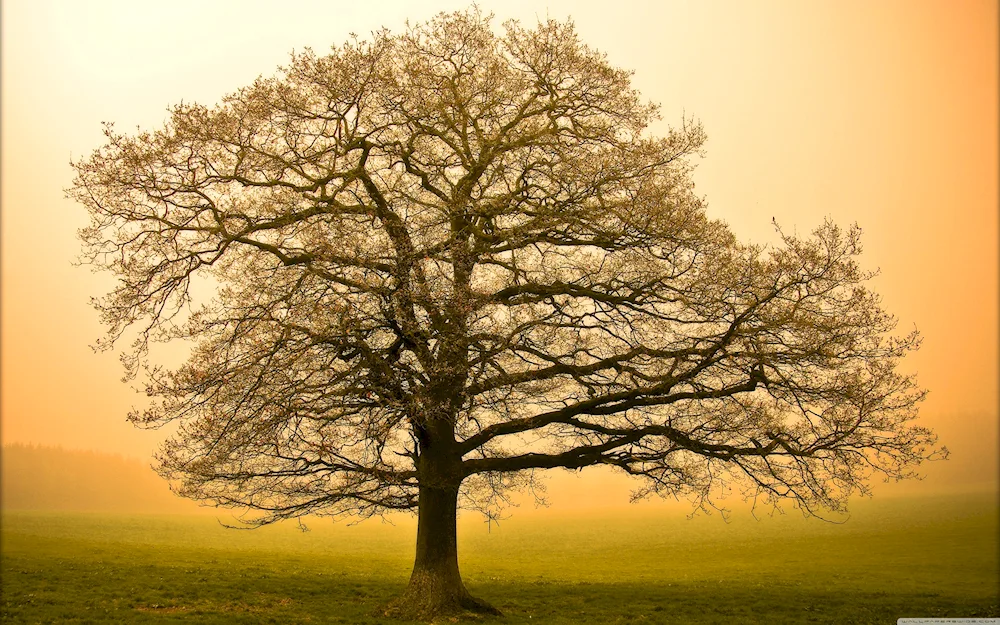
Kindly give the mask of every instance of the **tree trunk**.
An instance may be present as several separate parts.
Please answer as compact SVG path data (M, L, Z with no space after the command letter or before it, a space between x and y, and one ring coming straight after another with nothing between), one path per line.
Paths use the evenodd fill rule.
M392 602L385 610L385 615L399 618L424 619L440 615L467 612L500 615L500 611L487 603L470 595L463 584L458 567L457 546L457 507L458 485L450 486L436 484L419 487L419 512L415 562L409 583L402 596Z

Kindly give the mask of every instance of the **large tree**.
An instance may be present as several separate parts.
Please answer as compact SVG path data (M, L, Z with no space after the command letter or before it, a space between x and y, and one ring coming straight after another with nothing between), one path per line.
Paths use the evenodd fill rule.
M902 478L936 450L932 432L912 424L923 391L896 366L918 343L917 333L899 336L857 264L860 231L824 223L808 238L781 234L781 244L770 248L740 244L722 222L710 220L692 186L690 161L706 139L699 124L686 119L663 138L649 135L658 108L642 100L625 72L579 41L571 25L549 21L530 29L508 22L500 34L474 9L334 48L330 55L298 54L278 74L228 96L219 105L177 104L162 129L131 136L106 128L107 145L74 164L77 176L69 194L88 208L93 223L82 231L85 259L119 277L116 289L96 304L109 328L108 346L127 333L135 341L122 357L130 374L146 378L153 407L130 415L138 426L178 425L158 456L162 474L177 481L184 496L255 512L247 522L260 524L303 516L419 511L415 566L407 590L390 612L424 616L463 609L494 610L468 594L460 578L456 547L456 507L493 508L542 469L607 465L642 479L639 494L687 495L704 502L720 479L741 483L749 497L794 500L806 510L841 507L876 472ZM191 358L174 370L150 365L151 342L190 340Z

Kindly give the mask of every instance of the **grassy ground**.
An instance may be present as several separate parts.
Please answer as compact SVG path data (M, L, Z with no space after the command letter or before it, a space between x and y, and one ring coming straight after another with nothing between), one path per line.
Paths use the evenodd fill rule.
M460 549L463 573L470 590L505 611L505 623L769 623L895 623L900 616L998 616L998 514L996 497L966 497L860 503L850 521L841 525L802 520L795 514L757 521L739 512L728 525L717 516L688 520L681 514L594 514L571 517L548 514L522 515L489 530L472 516L462 520ZM168 517L6 512L2 519L2 589L0 620L13 623L160 622L229 623L383 623L371 613L403 589L411 564L414 525L408 518L394 526L371 522L349 527L316 520L305 533L291 525L243 532L223 528L211 517Z

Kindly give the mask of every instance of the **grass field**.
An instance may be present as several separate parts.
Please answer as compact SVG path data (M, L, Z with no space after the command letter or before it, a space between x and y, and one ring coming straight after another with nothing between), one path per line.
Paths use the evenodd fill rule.
M543 512L517 516L490 530L473 514L460 520L460 560L469 590L505 611L504 623L768 623L895 623L900 616L998 616L998 513L996 496L970 496L859 502L850 521L839 525L803 519L796 513L758 521L740 512L727 525L717 515L687 520L683 513L641 512L568 516ZM2 621L14 623L371 623L394 622L370 614L404 588L412 562L414 523L407 518L392 526L373 521L351 526L317 520L303 533L292 524L253 531L226 530L212 517L117 516L82 514L5 512L2 518Z

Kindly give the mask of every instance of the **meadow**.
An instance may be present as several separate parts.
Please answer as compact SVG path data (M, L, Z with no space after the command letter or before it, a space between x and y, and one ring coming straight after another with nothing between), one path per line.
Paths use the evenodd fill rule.
M788 623L888 624L903 616L946 617L999 616L998 504L995 494L857 502L846 524L804 519L796 512L756 519L739 509L727 524L717 515L688 519L684 514L637 510L571 514L532 511L489 526L471 513L460 518L460 560L467 587L505 612L500 622L513 624ZM250 531L225 529L215 517L7 511L2 516L2 591L0 621L14 623L394 623L372 615L403 588L412 564L414 522L408 516L389 524L374 520L352 525L314 518L303 532L293 523Z

